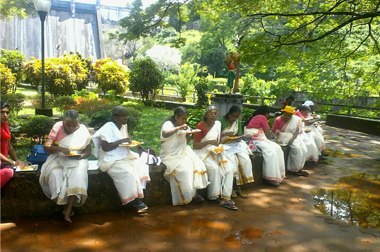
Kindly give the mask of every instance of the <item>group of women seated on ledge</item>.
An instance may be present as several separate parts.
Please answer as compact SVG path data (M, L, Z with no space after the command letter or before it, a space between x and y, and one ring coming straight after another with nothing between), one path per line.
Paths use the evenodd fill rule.
M319 152L324 148L322 133L314 126L310 126L307 119L309 115L302 113L305 109L301 107L299 112L302 117L296 116L293 107L287 106L282 110L283 114L276 119L271 131L268 124L269 110L267 106L260 106L247 121L243 131L240 120L241 110L238 106L233 106L219 121L216 107L210 106L205 109L203 120L192 131L186 123L189 113L184 107L175 108L173 115L162 124L161 133L161 158L166 167L164 176L170 183L173 205L183 205L192 201L203 202L203 197L198 194L197 190L207 188L207 199L217 201L220 206L233 210L238 209L232 198L237 196L234 186L241 197L247 197L239 186L253 182L251 152L246 140L253 139L264 156L263 177L267 183L278 187L285 177L285 168L284 155L280 145L289 145L290 151L287 166L288 171L301 176L309 175L303 168L305 161L314 155L307 147L306 142L312 142ZM78 111L70 110L63 115L63 120L56 123L51 130L44 144L44 150L51 154L41 169L40 184L46 196L58 204L64 206L63 215L65 221L71 222L71 217L74 213L72 207L83 205L87 197L88 177L87 173L88 165L87 159L91 152L91 136L87 128L80 123ZM94 145L94 154L98 159L98 165L100 170L109 174L113 181L123 205L129 204L135 207L139 213L146 212L148 208L141 200L144 196L143 190L149 180L149 166L140 160L137 154L124 145L132 142L129 136L127 125L128 112L123 106L117 106L112 111L112 120L96 131L92 138ZM18 160L10 141L10 134L7 122L10 107L2 102L1 127L1 186L13 175L13 166L22 166L27 163ZM193 150L188 144L191 138L194 133ZM10 175L3 176L3 169L6 175L10 169ZM310 133L304 132L310 127Z

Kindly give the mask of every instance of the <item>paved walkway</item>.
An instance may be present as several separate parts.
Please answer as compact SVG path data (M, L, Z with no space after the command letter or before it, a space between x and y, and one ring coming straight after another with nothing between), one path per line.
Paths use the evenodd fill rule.
M192 203L181 207L168 206L151 207L148 214L138 216L130 208L122 212L80 216L73 216L73 224L62 222L61 216L46 220L27 220L1 224L1 251L123 251L150 251L154 252L171 251L292 251L300 252L307 251L329 252L336 251L380 251L380 229L368 229L356 227L323 214L314 207L315 203L312 192L319 188L332 186L339 178L357 173L363 173L380 175L380 161L376 160L380 151L380 137L324 126L327 148L338 151L333 153L335 157L329 157L329 161L322 164L306 166L311 175L307 177L289 176L279 188L275 188L263 185L246 191L248 195L247 199L239 198L235 200L240 210L233 211L222 208L212 202L206 202L200 205Z

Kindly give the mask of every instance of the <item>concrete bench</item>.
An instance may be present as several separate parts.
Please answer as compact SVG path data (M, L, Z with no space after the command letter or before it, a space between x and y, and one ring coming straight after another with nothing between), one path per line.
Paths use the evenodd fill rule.
M40 171L34 172L16 172L15 176L1 189L1 220L4 221L28 218L35 218L57 216L62 214L62 206L59 206L45 196L39 184ZM119 211L124 209L133 208L127 205L122 207L118 193L114 185L112 180L107 173L104 173L99 170L88 171L88 178L89 182L88 189L88 197L84 205L78 208L74 208L75 213L79 215L115 211ZM158 166L150 166L150 173L151 181L144 192L145 197L143 201L149 206L153 206L166 204L171 205L171 198L170 185L163 176L165 169L164 165ZM243 189L253 187L262 184L262 165L263 159L261 153L256 153L251 157L255 182L243 186ZM206 198L206 188L200 192Z

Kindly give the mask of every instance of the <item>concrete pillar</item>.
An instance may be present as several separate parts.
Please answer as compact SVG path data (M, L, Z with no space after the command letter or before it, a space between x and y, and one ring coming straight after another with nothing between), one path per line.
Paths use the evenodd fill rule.
M240 107L241 110L243 108L243 104L245 100L243 99L243 95L239 94L215 94L211 97L211 101L214 106L218 109L218 117L220 118L224 116L227 113L231 106L236 105Z

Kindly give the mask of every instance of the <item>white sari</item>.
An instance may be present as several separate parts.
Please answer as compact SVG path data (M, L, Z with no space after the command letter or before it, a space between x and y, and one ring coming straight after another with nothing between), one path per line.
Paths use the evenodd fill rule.
M194 151L201 159L204 163L207 169L208 178L211 184L208 187L208 198L211 200L216 200L219 196L224 199L230 200L233 187L233 183L234 169L231 163L227 158L223 152L217 153L219 154L213 153L217 147L209 144L201 149L195 149ZM200 141L202 142L212 140L220 140L221 132L221 124L219 121L215 121L214 125L212 127L208 132L206 136Z
M119 130L115 123L111 122L108 122L95 133L93 137L93 141L95 146L94 150L94 154L98 159L98 165L101 171L108 173L113 180L120 197L123 205L127 204L137 198L144 198L143 190L145 187L146 182L150 181L149 172L149 166L141 161L140 161L137 153L131 151L126 147L120 146L113 150L106 152L101 148L101 139L110 143L128 137L127 125L123 125Z
M303 140L298 134L290 146L289 145L290 149L289 154L287 162L287 170L296 172L302 170L304 166L308 153L307 149ZM282 145L288 145L289 141L293 136L296 131L301 132L301 127L302 119L297 116L293 115L291 118L284 126L281 130L277 129L275 133L276 133L277 141Z
M230 147L224 151L224 153L232 164L235 169L235 177L237 185L243 185L254 181L252 169L252 163L249 155L253 155L249 148L245 142L241 140L241 141L223 144ZM233 132L237 136L238 130L238 121L236 120L232 125L222 130L222 133ZM228 138L227 136L222 138L222 142Z
M76 200L74 202L74 207L82 206L87 198L88 176L87 172L88 166L88 159L75 159L61 155L63 153L58 153L56 154L50 154L46 161L42 167L39 182L46 196L57 203L59 205L66 205L68 201L68 196L76 196ZM86 146L90 143L91 137L87 129L83 124L78 129L69 135L68 135L59 142L59 146L62 147L68 148L72 151L80 151L86 148Z
M162 125L161 134L161 150L160 155L162 162L166 165L166 170L164 176L170 182L173 205L183 205L189 203L196 194L196 190L206 188L209 183L208 181L207 172L205 165L202 161L187 144L186 134L180 134L176 133L166 138L162 136L162 131L173 129L174 127L173 122L167 121Z
M264 162L263 163L263 178L267 180L272 180L281 183L285 176L285 169L284 154L280 145L272 141L268 140L263 130L254 128L244 128L244 135L251 136L253 140L255 140L263 155Z

